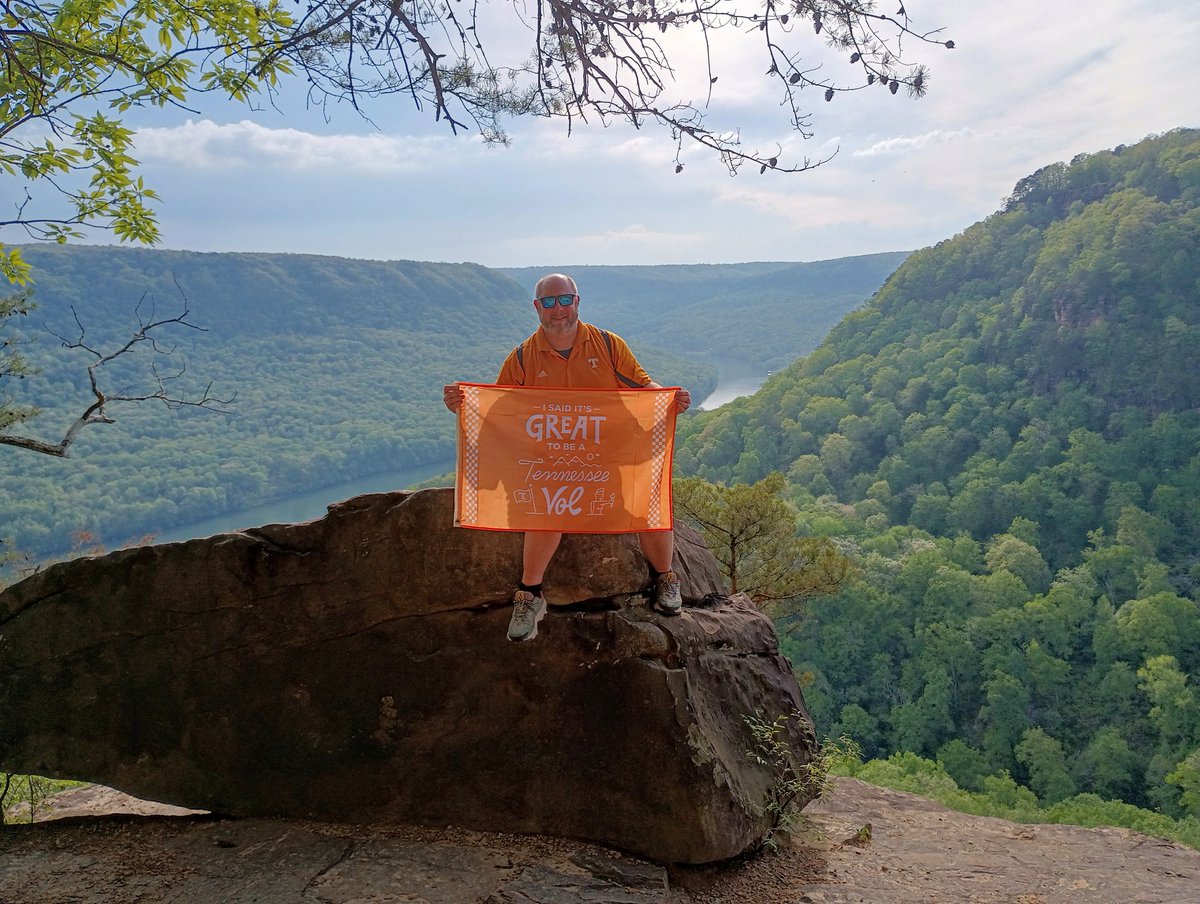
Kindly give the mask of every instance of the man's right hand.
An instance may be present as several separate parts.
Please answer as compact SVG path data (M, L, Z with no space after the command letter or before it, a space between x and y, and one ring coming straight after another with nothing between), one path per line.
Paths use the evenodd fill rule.
M452 384L446 384L443 388L443 400L446 407L452 412L457 414L463 403L463 390L459 384L456 383Z

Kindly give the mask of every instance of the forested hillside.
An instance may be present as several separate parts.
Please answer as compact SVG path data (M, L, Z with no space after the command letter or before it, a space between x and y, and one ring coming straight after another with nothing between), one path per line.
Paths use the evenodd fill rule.
M177 316L186 302L202 332L178 326L161 336L165 347L178 346L170 361L156 361L146 344L113 365L107 385L153 387L152 363L166 376L187 365L173 391L196 399L211 379L216 397L233 399L225 414L187 408L171 411L156 402L112 409L119 423L86 427L66 461L0 445L0 536L18 550L42 556L67 550L80 530L109 547L170 527L359 476L452 459L455 421L441 405L441 384L457 379L492 380L504 355L536 325L524 288L498 272L473 265L359 261L303 255L207 254L110 248L30 246L22 250L34 269L36 310L17 325L37 342L18 347L42 373L0 388L15 401L39 404L46 411L19 431L57 440L88 402L85 353L64 350L42 325L73 341L80 335L71 309L77 313L91 348L118 348L143 320ZM630 338L643 360L660 377L707 393L715 383L713 369Z
M504 354L536 325L528 300L541 270L510 270L517 283L500 272L472 265L358 261L309 255L211 254L86 247L32 246L22 249L34 268L36 309L30 317L6 322L6 337L18 328L37 342L18 347L42 372L0 385L4 400L41 406L44 414L15 431L55 442L88 402L85 352L64 350L52 332L98 349L115 350L145 321L178 316L187 306L202 332L178 326L157 335L176 352L170 361L156 360L147 346L107 366L107 387L154 388L151 364L168 377L183 365L187 371L170 385L173 394L195 400L211 381L213 396L233 399L225 414L183 408L172 412L157 403L115 409L117 425L87 427L64 462L0 446L0 540L37 557L66 551L77 533L108 546L269 500L376 473L449 460L453 454L453 421L440 405L440 384L453 379L491 380ZM577 268L588 295L584 316L625 334L650 372L663 383L682 383L701 399L714 388L713 358L738 358L764 371L785 352L788 361L813 348L835 320L868 298L905 255L887 254L810 264Z
M676 462L680 470L717 480L756 481L771 470L785 471L806 531L835 537L858 565L858 576L838 596L813 603L785 644L806 679L808 701L823 733L849 733L874 757L902 749L938 759L963 788L1002 787L1004 769L1050 803L1082 790L1200 817L1200 607L1200 140L1200 132L1180 131L1046 167L1020 182L1001 211L953 239L912 255L865 308L844 319L816 352L774 376L758 394L687 422Z
M577 279L585 317L625 335L636 335L691 355L741 359L763 373L785 366L815 348L837 322L871 296L906 257L908 252L891 252L815 262L653 266L554 266ZM543 268L507 268L502 271L528 287L547 271Z

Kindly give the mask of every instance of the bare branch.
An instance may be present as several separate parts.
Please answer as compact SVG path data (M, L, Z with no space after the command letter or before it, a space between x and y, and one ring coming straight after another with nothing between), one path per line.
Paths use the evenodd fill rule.
M183 327L202 332L206 329L189 320L190 310L186 296L180 288L184 309L175 316L156 318L153 300L144 294L134 309L138 325L126 341L112 350L102 351L89 344L83 323L73 306L72 314L79 332L76 338L68 339L47 328L60 342L65 349L82 351L93 359L86 369L92 401L68 427L60 441L50 442L0 432L0 445L7 445L61 458L68 457L69 450L83 428L90 425L115 423L108 410L111 405L134 404L154 400L162 402L168 409L195 408L224 413L236 398L236 392L227 399L214 394L212 380L198 397L190 399L174 391L170 384L186 375L186 366L182 364L172 373L163 375L156 362L150 365L152 389L141 391L126 389L107 391L102 384L105 365L132 353L145 343L154 355L170 360L176 350L176 345L166 346L159 342L161 332L171 327ZM143 307L149 301L148 316L143 316Z
M937 31L916 31L903 8L895 15L879 14L869 0L534 0L512 8L531 33L526 60L498 66L489 61L475 3L468 25L457 19L453 3L426 0L314 0L301 26L278 49L309 79L311 100L348 99L356 109L368 98L405 92L419 109L425 102L455 133L471 122L487 139L505 141L503 119L525 115L566 119L568 134L576 120L624 121L637 127L653 122L665 128L677 143L677 172L684 142L715 150L732 174L746 163L780 172L802 172L830 160L784 160L778 143L769 152L743 146L739 130L711 126L706 120L717 86L715 35L720 29L759 36L791 128L803 138L811 137L809 118L800 105L801 90L815 87L828 101L837 93L860 90L878 83L894 93L903 85L913 98L922 95L929 81L926 67L905 61L904 42L950 48ZM708 78L701 104L667 97L675 78L670 46L659 39L671 33L694 36L703 49ZM815 40L843 53L858 73L845 80L807 52Z

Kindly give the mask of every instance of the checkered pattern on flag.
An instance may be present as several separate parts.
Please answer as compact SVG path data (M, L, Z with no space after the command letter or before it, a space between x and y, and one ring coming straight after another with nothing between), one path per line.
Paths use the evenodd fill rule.
M455 524L463 527L514 531L545 530L575 533L617 533L672 529L671 478L675 424L674 389L559 389L463 383L464 402L459 412Z

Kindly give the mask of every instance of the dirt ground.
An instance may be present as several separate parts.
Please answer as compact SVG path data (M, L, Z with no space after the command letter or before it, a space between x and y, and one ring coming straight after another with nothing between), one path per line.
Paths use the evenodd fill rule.
M52 820L0 831L0 904L211 904L228 901L261 904L380 904L399 901L414 904L812 904L899 904L1112 902L1122 904L1200 904L1200 851L1123 830L1021 824L953 812L922 798L840 778L827 798L807 808L799 835L781 840L778 850L717 867L661 867L577 841L416 827L360 827L265 819L227 820L144 802L93 785L54 797Z

